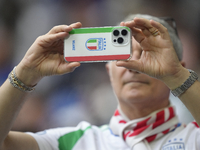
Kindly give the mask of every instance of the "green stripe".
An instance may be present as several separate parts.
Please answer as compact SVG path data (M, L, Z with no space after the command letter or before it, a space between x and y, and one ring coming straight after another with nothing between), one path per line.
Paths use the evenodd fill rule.
M130 28L126 27L104 27L100 28L80 28L74 29L68 33L71 34L78 34L93 33L101 33L112 32L113 29L120 28L125 28L130 31Z
M84 28L74 29L68 33L71 34L77 34L92 33L100 33L111 32L112 30L112 28L110 27L108 28Z
M72 150L72 149L78 140L81 138L85 131L91 128L91 126L89 126L84 130L80 130L82 129L76 130L78 131L71 132L62 136L58 139L59 145L59 150Z
M96 39L92 39L87 42L88 43L96 43L98 41Z

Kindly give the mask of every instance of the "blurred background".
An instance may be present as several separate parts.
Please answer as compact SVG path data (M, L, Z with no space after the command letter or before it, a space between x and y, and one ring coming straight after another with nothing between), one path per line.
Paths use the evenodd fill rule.
M128 0L124 1L120 0L36 0L0 0L0 82L2 84L6 80L7 76L14 66L18 64L28 49L37 37L46 33L55 25L66 24L70 24L78 21L82 22L83 27L106 26L116 25L128 15L132 13L137 13L154 15L159 17L170 16L174 18L177 24L178 32L182 42L184 51L183 58L187 65L186 67L195 70L200 76L200 41L199 43L200 35L200 1L196 0L192 0L188 1L184 0ZM72 73L63 76L49 77L44 78L37 86L36 90L29 96L27 101L23 107L14 125L13 130L24 131L30 131L35 132L49 128L61 126L74 126L83 120L87 121L95 125L100 125L109 123L110 117L112 116L117 104L115 97L112 91L107 73L105 69L105 63L90 63L83 64ZM187 123L193 120L192 116L178 99L170 96L171 102L177 106L177 112L182 122Z

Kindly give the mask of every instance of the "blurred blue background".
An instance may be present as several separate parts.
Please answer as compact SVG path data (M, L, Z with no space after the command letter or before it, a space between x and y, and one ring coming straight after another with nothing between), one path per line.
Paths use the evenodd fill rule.
M0 0L0 82L2 84L6 80L7 76L14 66L18 64L28 49L37 37L48 32L53 26L63 24L70 24L78 21L82 22L83 27L106 26L110 26L115 25L125 18L128 14L137 13L154 15L159 17L168 16L173 17L176 21L180 38L183 44L184 53L182 58L186 63L186 67L195 70L200 74L200 69L199 65L200 61L200 40L200 1L196 0L192 0L188 1L184 0L153 0L149 1L145 0L128 0L124 1L120 0L36 0ZM83 64L72 73L63 76L47 77L42 80L37 86L36 90L29 96L27 101L23 107L13 127L13 130L24 131L31 131L35 132L49 128L61 126L74 126L83 120L88 121L96 125L100 125L108 123L117 105L116 100L110 85L108 76L105 69L105 63L91 63L87 64ZM193 119L183 104L177 99L171 96L172 101L177 107L177 111L180 116L180 120L187 123Z

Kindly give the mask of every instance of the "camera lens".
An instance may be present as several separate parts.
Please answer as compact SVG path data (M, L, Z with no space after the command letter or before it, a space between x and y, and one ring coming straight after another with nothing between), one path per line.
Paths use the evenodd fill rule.
M126 31L128 30L123 29L121 32L122 35L125 36L126 36L128 32Z
M119 44L123 43L124 39L121 37L120 36L117 40L117 41Z
M118 36L119 35L119 31L118 30L114 30L113 34L114 36Z

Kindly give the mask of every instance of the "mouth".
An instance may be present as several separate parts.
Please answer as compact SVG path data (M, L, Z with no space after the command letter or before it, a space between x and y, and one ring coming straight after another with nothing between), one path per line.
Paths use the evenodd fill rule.
M133 81L126 81L125 80L124 85L127 84L132 84L136 83L143 84L150 84L148 82L139 80L135 80Z

